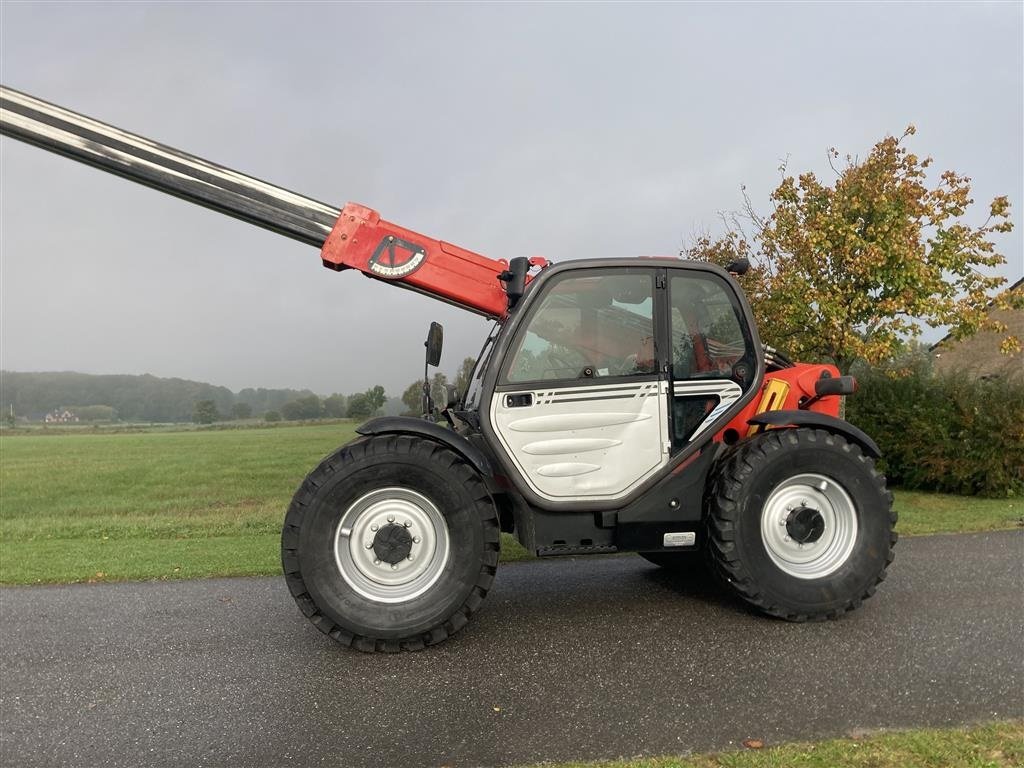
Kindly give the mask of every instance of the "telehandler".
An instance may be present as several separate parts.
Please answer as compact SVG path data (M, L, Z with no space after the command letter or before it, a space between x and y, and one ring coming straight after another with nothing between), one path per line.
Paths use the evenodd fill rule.
M748 265L716 266L669 257L550 262L542 258L493 259L390 223L368 207L350 202L340 210L5 87L1 89L1 132L318 247L323 264L438 298L494 320L467 388L434 405L425 386L425 417L377 417L358 427L358 437L324 459L300 484L284 519L281 554L285 579L299 607L316 627L341 644L365 651L415 650L441 642L464 627L482 604L494 580L503 530L537 556L633 552L670 569L702 551L715 571L740 597L765 613L795 622L833 618L858 607L885 577L896 539L890 493L875 466L879 447L862 431L838 417L841 397L855 392L856 382L830 365L793 363L760 340L749 306L733 276ZM438 365L443 332L435 322L426 341L426 364Z

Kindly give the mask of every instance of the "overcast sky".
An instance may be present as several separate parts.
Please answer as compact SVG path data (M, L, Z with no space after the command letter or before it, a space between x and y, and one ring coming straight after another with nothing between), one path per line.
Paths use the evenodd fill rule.
M358 200L404 226L498 258L540 254L552 259L675 254L688 235L717 225L716 212L739 208L741 183L763 211L785 156L791 169L827 174L826 147L864 156L876 140L916 123L913 151L973 177L976 201L1009 194L1017 229L999 240L1011 281L1024 273L1022 166L1022 4L440 5L4 3L0 7L2 83L335 205ZM395 396L422 371L422 341L431 318L446 325L445 370L453 373L462 357L476 352L489 326L474 315L360 276L324 270L314 249L6 138L2 139L2 367L15 370L63 370L179 376L230 386L307 387L321 393L358 391L379 382Z

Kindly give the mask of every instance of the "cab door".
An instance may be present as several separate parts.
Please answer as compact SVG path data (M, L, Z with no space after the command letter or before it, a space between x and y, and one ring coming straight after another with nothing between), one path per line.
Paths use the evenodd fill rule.
M693 442L721 426L720 417L750 390L756 381L758 366L757 346L734 289L724 276L704 270L668 269L668 328L671 382L668 402L673 453L684 449Z
M571 270L546 282L516 333L503 362L489 408L489 420L504 451L532 492L549 501L615 500L625 496L667 463L672 442L668 432L668 384L655 329L656 291L663 291L663 270L618 267L613 270L596 268Z

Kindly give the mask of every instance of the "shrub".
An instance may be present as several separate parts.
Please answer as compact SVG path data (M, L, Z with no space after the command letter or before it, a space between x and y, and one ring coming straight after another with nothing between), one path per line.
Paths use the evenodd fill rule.
M281 414L277 411L269 410L264 415L264 420L267 422L278 422L282 420Z
M194 404L193 413L193 422L200 424L211 424L221 418L218 412L215 401L211 400L200 400Z
M891 483L906 488L995 497L1024 495L1024 381L1000 379L978 380L961 374L938 376L919 369L906 376L894 377L883 372L875 372L859 377L860 391L847 400L847 418L877 440L883 454L882 464Z

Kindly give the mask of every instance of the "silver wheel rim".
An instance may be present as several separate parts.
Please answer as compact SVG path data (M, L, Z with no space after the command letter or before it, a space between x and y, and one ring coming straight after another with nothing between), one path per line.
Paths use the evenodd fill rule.
M789 478L774 489L765 503L761 517L761 535L767 553L774 564L787 574L802 579L818 579L835 572L847 561L856 543L858 528L856 508L847 492L834 480L819 474L807 473ZM823 525L819 538L809 543L800 543L791 536L791 528L788 524L801 509L817 511Z
M448 562L450 551L448 528L443 516L435 504L421 494L406 488L390 487L376 490L359 498L343 514L336 531L334 545L335 559L341 576L352 589L365 598L381 603L400 603L416 598L436 583ZM404 527L412 538L409 556L394 564L379 560L372 545L378 530L395 525Z

